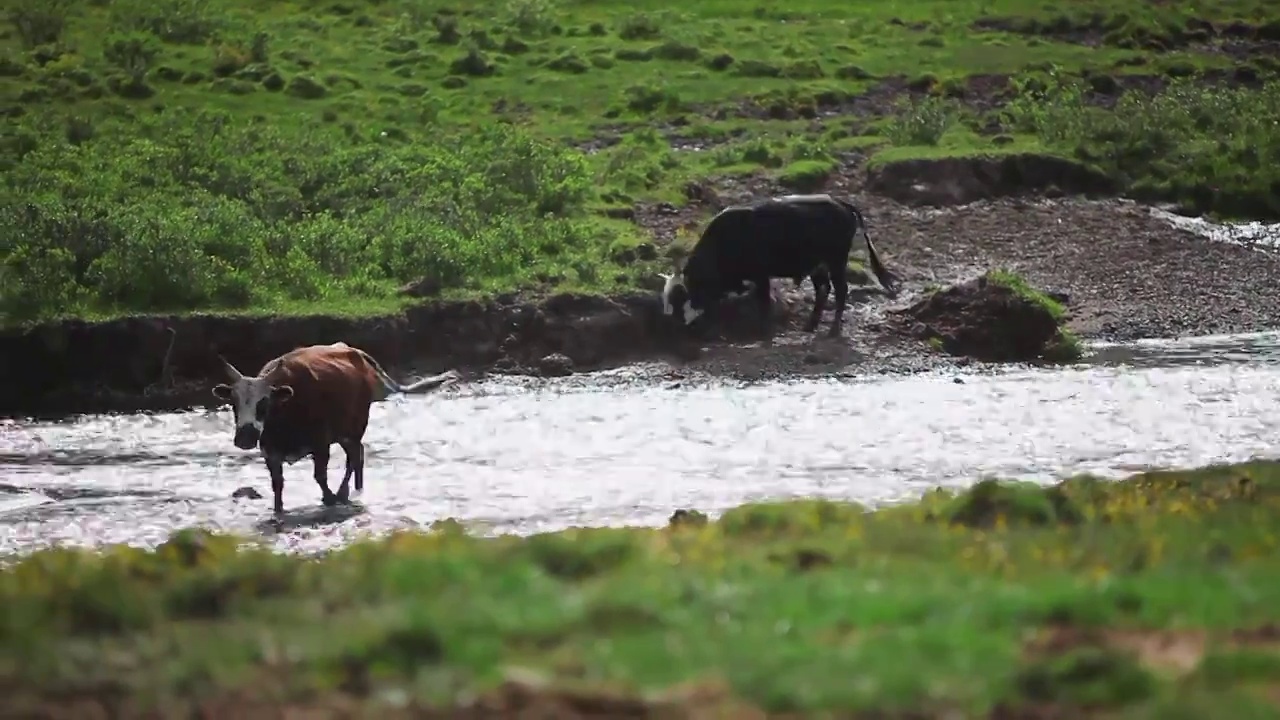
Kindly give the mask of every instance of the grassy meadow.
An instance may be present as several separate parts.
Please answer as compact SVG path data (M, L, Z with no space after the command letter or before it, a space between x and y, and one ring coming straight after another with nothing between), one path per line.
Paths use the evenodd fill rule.
M1280 217L1280 87L1275 81L1280 10L1263 0L1039 3L1004 0L798 1L786 5L720 0L688 4L591 0L295 0L11 0L0 33L0 169L0 323L164 311L378 313L411 302L397 289L414 282L421 297L563 290L609 292L631 288L671 263L637 203L687 204L688 186L730 176L767 175L786 187L807 191L858 162L1017 151L1061 154L1104 169L1135 194L1229 215Z
M0 570L0 700L27 718L75 708L131 718L156 707L185 718L197 708L220 717L277 717L285 707L300 717L468 717L459 708L475 702L497 714L531 703L561 716L637 717L640 709L666 717L758 717L748 711L853 717L949 717L1268 718L1280 716L1280 583L1280 463L1262 462L1145 474L1115 482L1078 476L1051 487L986 480L959 494L932 491L919 501L869 512L846 502L798 501L740 506L712 521L695 511L679 511L665 529L584 529L526 537L471 538L455 521L360 543L317 559L279 555L233 538L183 531L153 552L121 547L99 552L43 550Z

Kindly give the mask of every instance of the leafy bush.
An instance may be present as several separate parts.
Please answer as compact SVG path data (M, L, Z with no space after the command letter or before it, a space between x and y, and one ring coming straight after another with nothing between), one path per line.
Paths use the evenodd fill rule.
M141 116L125 134L98 129L92 139L75 146L52 136L14 158L0 188L0 224L8 230L0 239L0 312L13 320L93 310L168 310L245 307L260 303L383 294L408 281L432 277L443 290L522 284L550 267L578 267L608 245L581 210L593 184L584 156L506 126L495 125L430 144L354 141L339 128L321 125L290 132L274 125L238 124L214 112L171 112L160 118Z
M104 59L127 73L136 82L143 79L159 52L159 45L151 35L136 33L114 35L107 39L104 49Z
M885 128L884 134L895 146L936 146L944 134L956 122L957 116L956 102L931 95L920 98L913 97L899 103L899 113L889 120Z
M161 40L178 43L199 44L213 37L221 27L213 0L113 0L111 9L113 26L124 32L135 31L149 32Z
M1019 81L1020 96L1001 113L1005 126L1017 132L1034 133L1046 145L1095 164L1121 180L1139 197L1174 200L1197 212L1213 212L1254 217L1280 218L1280 134L1276 130L1275 118L1280 116L1280 83L1272 82L1259 89L1207 87L1191 79L1174 80L1163 92L1152 96L1137 92L1123 93L1113 110L1087 106L1088 91L1085 80L1050 72L1046 78L1030 78Z
M58 42L62 37L73 0L18 0L8 12L9 18L24 46L28 48L34 48L41 45Z

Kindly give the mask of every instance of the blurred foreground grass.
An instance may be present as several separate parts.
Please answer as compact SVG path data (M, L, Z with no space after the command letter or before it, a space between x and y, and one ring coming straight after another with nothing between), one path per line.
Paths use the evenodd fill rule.
M449 520L424 533L401 533L312 560L274 554L229 538L184 531L153 552L117 547L105 553L44 550L0 572L0 701L9 717L54 717L54 712L99 707L118 717L139 717L149 707L188 717L279 717L286 708L298 717L497 717L537 711L540 717L754 717L761 713L834 711L862 716L1250 718L1278 717L1280 582L1280 462L1255 463L1140 475L1115 483L1081 476L1052 487L985 481L960 495L931 491L919 502L868 513L852 504L812 501L743 505L714 520L681 510L664 529L585 529L529 537L471 538Z

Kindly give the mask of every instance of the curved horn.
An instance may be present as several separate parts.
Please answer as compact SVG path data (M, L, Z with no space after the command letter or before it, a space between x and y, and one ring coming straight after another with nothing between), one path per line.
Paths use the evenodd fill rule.
M242 379L242 374L231 364L220 355L219 354L219 359L223 364L228 376L233 382Z

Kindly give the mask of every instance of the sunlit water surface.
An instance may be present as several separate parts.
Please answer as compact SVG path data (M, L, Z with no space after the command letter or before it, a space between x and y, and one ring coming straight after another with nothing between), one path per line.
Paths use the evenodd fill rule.
M746 501L806 496L850 499L872 505L908 499L933 486L962 487L987 474L1048 481L1078 471L1117 476L1152 467L1184 466L1270 455L1280 434L1280 335L1270 334L1100 346L1089 362L1067 370L1032 369L855 380L677 386L625 381L625 370L608 378L581 376L531 387L514 381L486 381L434 396L399 397L374 406L368 435L366 485L353 510L322 510L309 459L285 469L287 518L281 531L270 526L269 482L259 456L232 447L230 411L82 418L69 422L0 425L0 553L23 553L51 543L155 545L177 528L193 525L263 535L280 550L318 552L364 535L455 517L482 532L535 532L575 525L661 524L679 507L715 512ZM259 489L264 500L232 500L233 490L248 485ZM342 454L335 446L329 476L333 488L341 478Z

